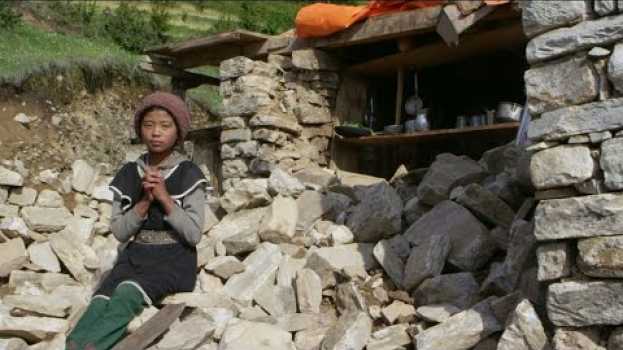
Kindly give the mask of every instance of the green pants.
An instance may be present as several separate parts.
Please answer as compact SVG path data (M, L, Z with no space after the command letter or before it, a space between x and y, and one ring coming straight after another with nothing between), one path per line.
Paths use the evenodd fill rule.
M134 285L125 283L118 286L109 299L99 297L92 299L87 309L67 338L67 344L72 342L77 345L79 350L81 350L88 344L92 344L96 350L107 350L111 348L120 340L125 336L127 326L133 318L141 312L145 306L143 295Z

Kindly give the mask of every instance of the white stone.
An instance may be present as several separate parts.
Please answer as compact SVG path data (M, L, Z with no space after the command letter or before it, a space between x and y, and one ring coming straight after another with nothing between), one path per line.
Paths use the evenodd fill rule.
M60 265L59 261L57 257L52 250L50 242L46 242L38 243L36 242L31 244L28 248L28 253L30 260L34 265L39 267L44 270L50 272L60 272Z
M50 235L50 242L53 250L70 272L77 280L86 285L91 282L91 275L86 269L85 265L90 265L88 259L96 260L99 263L97 256L90 247L74 240L69 232L65 231L61 231Z
M63 207L64 203L63 197L57 192L49 189L45 189L40 192L36 202L36 206L40 207L57 208Z
M20 207L11 205L5 204L0 204L0 217L17 217L19 212L19 208Z
M31 230L40 232L59 231L66 227L71 217L71 215L65 207L59 208L28 207L24 207L21 211L22 218L23 218L27 225Z
M221 256L213 259L208 262L205 266L205 270L211 272L216 275L224 279L227 279L233 275L239 273L243 272L245 269L245 265L240 262L236 257L230 256Z
M51 185L55 184L58 179L59 173L51 169L47 169L42 171L41 171L38 176L39 181L43 183L49 184Z
M66 331L68 326L68 321L64 319L45 317L36 317L30 316L16 317L9 315L3 315L0 318L0 334L7 336L15 335L36 342L52 336Z
M538 315L529 301L524 298L517 306L509 321L509 322L498 343L498 350L526 350L547 349L551 349L548 339Z
M283 170L279 168L275 168L272 172L268 180L268 188L270 193L274 195L280 194L284 196L288 196L295 197L301 194L305 189L304 185L296 178L292 176Z
M9 242L0 243L0 277L6 277L14 270L19 270L23 265L27 263L28 259L26 248L22 239L20 238L15 238L8 241Z
M194 350L199 345L209 340L216 327L210 319L201 312L195 312L181 321L170 326L168 331L158 343L149 349L158 350Z
M451 304L433 304L429 305L421 306L416 309L416 315L420 318L426 321L430 322L439 323L443 323L453 315L461 311L461 309Z
M3 297L3 304L4 304L10 307L17 308L46 316L57 317L63 318L67 316L72 305L70 301L65 298L51 294L45 295L8 295Z
M381 240L374 248L373 253L376 259L394 283L399 289L403 289L403 282L405 265L401 258L396 254L388 240Z
M241 301L251 301L258 289L262 287L267 280L274 277L282 257L281 252L278 246L270 243L262 243L257 249L246 258L243 262L246 266L246 270L244 272L231 277L224 286L224 292L232 298Z
M19 236L24 237L29 237L29 231L24 221L19 217L5 217L0 222L0 229L6 234L11 237L15 237Z
M0 185L3 186L22 186L24 181L23 176L16 172L10 170L4 167L0 166Z
M296 224L298 220L298 208L295 200L288 197L277 196L273 201L260 225L259 233L260 237L263 241L267 241L275 243L290 242L295 234L296 228Z
M361 350L366 345L371 334L372 326L372 321L368 315L364 312L353 311L342 315L335 326L330 329L322 343L321 350Z
M17 188L12 190L10 195L8 199L8 203L16 205L23 207L25 206L29 206L34 204L37 196L37 192L35 189L27 187Z
M237 211L241 209L249 209L269 204L272 198L267 192L268 184L266 179L243 179L238 185L227 190L221 198L221 206L229 213Z
M571 273L571 267L573 263L571 245L567 242L555 242L540 245L537 249L538 271L538 281L547 281L569 276Z
M348 227L343 225L331 225L328 230L328 234L330 235L331 244L335 246L336 245L340 245L349 244L354 242L354 235Z
M396 322L396 320L403 318L409 319L414 317L416 313L416 309L413 305L407 304L396 299L392 304L382 309L381 313L385 320L388 324L392 324Z
M394 350L401 349L412 343L411 338L407 332L409 325L407 324L400 324L383 328L373 333L372 334L366 346L366 350Z
M239 320L238 322L230 322L223 335L219 344L219 350L248 350L252 349L263 350L296 350L290 333L279 328L265 323L252 322Z
M77 191L89 194L92 192L94 183L97 176L97 171L92 167L84 160L76 160L72 165L72 188Z
M582 182L591 178L595 169L595 162L591 156L590 149L584 146L559 146L557 147L544 150L533 155L530 165L530 170L533 184L538 189L546 189L558 187L562 187Z
M313 270L307 269L302 269L298 271L296 279L296 292L299 312L303 313L307 312L314 313L320 313L320 305L322 301L322 283L320 277Z
M604 174L604 183L607 188L611 190L618 190L623 189L623 159L622 161L620 155L623 150L623 139L619 138L604 141L601 146L601 153L600 164Z

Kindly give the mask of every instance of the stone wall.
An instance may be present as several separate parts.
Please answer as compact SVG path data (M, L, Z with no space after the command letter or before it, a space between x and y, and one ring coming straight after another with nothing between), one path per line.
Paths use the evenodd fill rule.
M291 173L313 165L326 166L329 160L329 142L332 135L334 119L333 112L339 79L337 62L323 52L312 50L299 50L288 56L270 55L266 61L254 61L245 57L236 57L222 62L220 67L221 83L220 89L224 102L224 118L222 122L221 147L223 186L225 191L241 179L267 177L273 168L278 167Z
M530 170L533 183L537 190L537 198L542 198L536 209L534 234L538 243L538 280L548 283L546 309L549 320L554 327L551 343L555 349L621 349L623 328L603 327L623 325L623 264L623 195L619 192L623 187L623 18L623 2L611 0L590 1L532 1L523 4L523 21L526 34L531 37L526 52L531 68L524 74L529 107L533 120L529 130L531 158Z

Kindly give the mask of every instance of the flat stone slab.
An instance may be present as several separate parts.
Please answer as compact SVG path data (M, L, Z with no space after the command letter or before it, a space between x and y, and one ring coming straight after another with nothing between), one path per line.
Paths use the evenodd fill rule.
M246 270L242 273L237 274L231 277L226 283L224 287L224 292L232 298L241 301L249 301L253 299L255 293L267 282L269 278L274 277L282 257L280 248L276 245L269 243L263 243L242 262L246 266Z
M583 327L595 325L618 325L623 323L623 283L616 281L571 281L567 282L557 283L549 285L547 300L547 310L549 318L555 326L564 327Z
M610 237L597 237L580 240L578 242L578 255L577 262L578 266L584 274L592 277L615 278L619 278L623 277L623 236L612 236Z
M623 118L620 117L623 112L623 98L618 98L576 106L562 108L549 112L543 113L540 118L532 121L528 131L528 137L534 141L551 141L562 140L575 135L587 134L609 130L615 130L623 128Z
M568 186L581 183L589 179L593 176L596 164L592 157L589 147L578 145L564 145L544 150L533 155L530 164L530 168L531 178L534 186L539 190Z
M602 194L581 197L547 200L540 202L535 211L535 229L534 233L537 240L556 240L574 238L585 238L601 236L610 236L619 235L623 230L623 194Z
M52 232L61 230L67 226L72 216L70 212L65 208L25 207L21 211L22 217L29 228L34 231L43 232Z

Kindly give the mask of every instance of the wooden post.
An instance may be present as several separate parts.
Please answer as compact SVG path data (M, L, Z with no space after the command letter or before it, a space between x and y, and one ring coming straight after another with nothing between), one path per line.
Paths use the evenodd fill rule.
M404 76L405 70L402 66L398 68L397 81L396 103L395 114L395 125L400 124L402 112L403 103L404 85Z

